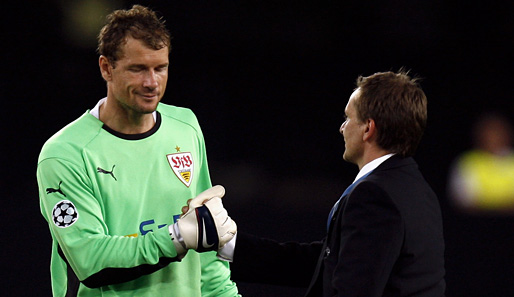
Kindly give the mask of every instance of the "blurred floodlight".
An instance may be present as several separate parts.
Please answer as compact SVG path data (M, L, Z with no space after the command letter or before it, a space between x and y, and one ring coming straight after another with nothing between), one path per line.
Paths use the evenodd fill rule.
M74 46L82 48L96 48L97 44L96 38L99 31L104 24L106 15L113 11L113 10L121 8L121 1L95 0L78 0L70 1L62 0L61 4L63 12L63 31L68 41Z

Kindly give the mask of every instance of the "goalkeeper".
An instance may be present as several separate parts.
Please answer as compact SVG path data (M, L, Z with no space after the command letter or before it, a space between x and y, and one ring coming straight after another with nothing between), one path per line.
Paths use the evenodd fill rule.
M168 77L170 36L161 19L152 11L136 4L129 10L117 10L110 14L99 35L99 65L101 74L107 85L107 95L92 108L53 136L44 144L38 160L37 173L41 212L48 224L52 239L51 272L53 296L238 296L237 286L231 281L229 266L220 252L235 235L236 226L224 210L219 197L223 197L223 188L211 187L203 135L195 115L191 110L159 103L164 94ZM207 203L179 219L181 209L187 200L196 196Z

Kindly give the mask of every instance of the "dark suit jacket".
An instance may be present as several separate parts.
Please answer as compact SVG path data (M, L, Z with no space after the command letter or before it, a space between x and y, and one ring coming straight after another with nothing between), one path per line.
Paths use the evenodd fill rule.
M234 280L309 287L305 296L361 296L365 297L394 296L441 297L445 292L444 247L442 221L438 199L419 171L414 159L393 156L380 165L369 175L358 182L342 200L331 221L327 236L323 241L310 243L280 243L239 232L237 237L234 261L231 266Z

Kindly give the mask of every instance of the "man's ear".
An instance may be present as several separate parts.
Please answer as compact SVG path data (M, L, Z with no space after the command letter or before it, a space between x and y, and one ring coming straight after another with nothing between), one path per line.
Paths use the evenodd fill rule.
M105 81L110 81L112 77L112 70L113 68L109 61L105 56L101 55L99 58L99 66L101 74Z
M367 119L366 124L365 131L363 135L363 141L368 141L372 139L376 136L377 132L375 123L373 119Z

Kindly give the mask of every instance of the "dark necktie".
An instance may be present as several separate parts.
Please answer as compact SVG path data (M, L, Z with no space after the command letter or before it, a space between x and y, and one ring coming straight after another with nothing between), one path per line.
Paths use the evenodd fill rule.
M327 232L328 232L330 224L331 221L334 214L343 198L353 189L356 184L369 175L372 171L370 171L351 184L352 185L348 186L339 199L334 205L329 214L327 222Z

